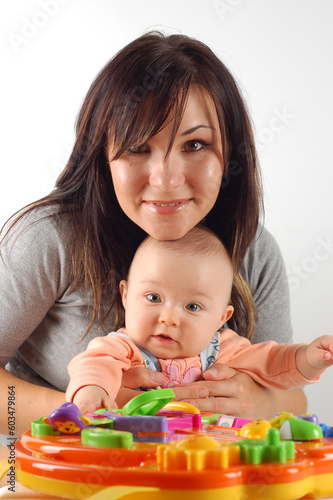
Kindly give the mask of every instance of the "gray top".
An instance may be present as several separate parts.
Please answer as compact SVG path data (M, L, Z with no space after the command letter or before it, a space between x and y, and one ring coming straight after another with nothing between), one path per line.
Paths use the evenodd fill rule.
M92 308L87 315L87 299L92 306L93 300L84 289L75 288L70 280L70 249L72 238L65 216L47 218L44 210L39 209L20 221L12 235L1 248L3 260L0 259L0 364L22 379L41 385L65 391L69 380L67 366L70 360L85 348L92 337L104 335L114 329L112 318L107 321L103 331L96 323L83 340L78 341L87 329ZM247 253L244 263L244 275L251 287L259 316L254 342L274 339L278 342L292 342L288 284L284 264L276 241L266 229L262 228Z

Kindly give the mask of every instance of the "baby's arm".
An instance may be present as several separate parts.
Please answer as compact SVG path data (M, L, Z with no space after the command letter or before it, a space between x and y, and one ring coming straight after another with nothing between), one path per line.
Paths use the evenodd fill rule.
M309 344L300 346L296 353L296 364L298 369L304 377L310 380L314 379L324 372L329 366L333 365L333 336L326 335L319 337Z
M87 349L73 358L68 366L70 381L66 393L66 397L67 401L71 401L78 405L82 413L91 412L100 408L118 408L114 400L121 386L123 371L128 370L132 366L144 366L142 357L140 351L129 339L119 336L111 336L97 337L90 342Z
M116 403L108 395L101 387L93 385L88 385L90 386L85 386L79 389L74 396L73 401L79 408L82 414L91 413L98 409L103 408L114 409L118 408Z

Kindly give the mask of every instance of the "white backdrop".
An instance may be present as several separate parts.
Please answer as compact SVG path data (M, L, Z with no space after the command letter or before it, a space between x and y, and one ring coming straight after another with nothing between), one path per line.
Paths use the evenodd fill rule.
M333 334L333 228L332 224L333 110L333 32L332 28L333 2L328 0L123 0L17 0L13 2L1 2L1 127L0 224L16 210L49 192L65 163L72 145L75 118L90 83L111 56L128 42L150 29L181 33L196 37L208 44L224 61L239 81L253 119L265 186L266 226L273 232L283 252L290 280L293 325L296 341L308 341L320 334ZM333 399L331 395L332 367L317 385L306 389L309 399L309 411L317 413L322 421L333 425Z

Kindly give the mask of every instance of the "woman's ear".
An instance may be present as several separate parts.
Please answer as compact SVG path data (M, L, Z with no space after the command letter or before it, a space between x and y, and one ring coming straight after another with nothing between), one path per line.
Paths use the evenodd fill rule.
M128 287L127 286L127 282L126 280L122 280L119 284L119 289L122 299L122 301L124 309L126 309L126 305L127 291Z
M234 311L234 308L230 305L228 305L225 309L221 318L221 323L219 327L220 328L230 319Z

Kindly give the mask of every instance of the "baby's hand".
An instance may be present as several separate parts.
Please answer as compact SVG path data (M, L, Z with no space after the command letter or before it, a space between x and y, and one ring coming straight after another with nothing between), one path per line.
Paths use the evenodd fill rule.
M333 336L326 335L316 338L312 343L307 346L306 357L307 360L312 367L320 369L322 368L325 369L333 364Z
M297 368L305 378L312 380L316 378L330 366L333 365L333 336L325 335L327 336L322 336L314 340L311 344L300 346L296 353L296 360Z
M78 390L73 399L73 403L74 403L80 408L81 414L92 413L96 410L102 408L115 409L119 407L117 405L100 386L85 386Z

